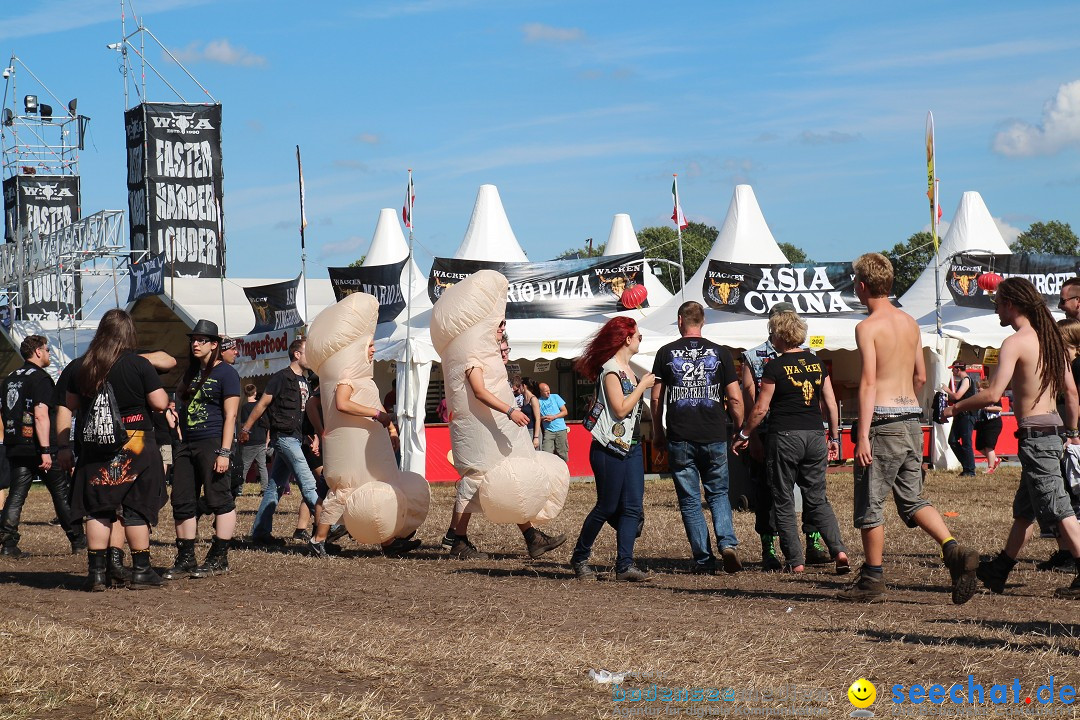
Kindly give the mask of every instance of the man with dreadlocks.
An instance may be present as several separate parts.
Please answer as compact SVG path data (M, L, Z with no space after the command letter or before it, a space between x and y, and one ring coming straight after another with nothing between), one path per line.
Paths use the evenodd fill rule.
M1012 381L1013 407L1018 423L1018 454L1022 470L1021 481L1013 502L1013 522L1004 550L992 560L980 564L976 575L994 593L1002 593L1018 555L1031 534L1036 517L1048 526L1057 524L1061 535L1074 559L1080 559L1080 527L1064 489L1061 473L1062 439L1071 444L1080 443L1077 422L1080 411L1076 386L1069 368L1063 336L1040 295L1030 281L1018 276L1001 281L995 296L996 310L1002 326L1012 326L1016 332L1003 342L999 356L999 364L988 388L946 410L946 414L974 410L996 401ZM1079 573L1070 586L1056 590L1055 596L1080 600L1080 577ZM1059 392L1064 392L1065 423L1057 412L1056 399Z

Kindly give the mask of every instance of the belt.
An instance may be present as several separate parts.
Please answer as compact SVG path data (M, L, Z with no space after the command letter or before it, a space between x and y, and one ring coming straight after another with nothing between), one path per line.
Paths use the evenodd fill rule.
M913 412L904 414L881 416L876 418L871 421L871 427L874 427L891 423L912 420L921 418L921 412Z
M1066 428L1060 426L1029 426L1018 428L1015 433L1015 437L1021 440L1062 435Z

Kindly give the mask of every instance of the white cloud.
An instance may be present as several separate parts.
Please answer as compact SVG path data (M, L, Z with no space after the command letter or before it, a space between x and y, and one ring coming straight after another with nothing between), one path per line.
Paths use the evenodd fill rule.
M5 17L0 25L0 39L50 34L105 23L114 23L118 21L117 3L111 0L59 0L51 2L32 2L33 10L18 17ZM207 4L211 0L150 0L139 4L139 9L143 16L191 6ZM9 2L4 9L11 10L14 4ZM102 39L102 50L108 40Z
M369 239L361 236L351 236L340 241L323 243L320 248L320 258L335 257L346 255L354 256L354 259L358 259L369 242Z
M1044 105L1041 123L1033 125L1022 121L1015 121L996 134L993 143L994 151L1005 156L1016 157L1055 154L1067 145L1080 143L1080 79L1059 86L1056 96Z
M579 42L585 39L585 32L579 28L561 28L539 23L528 23L522 26L522 30L525 42L538 42L561 43Z
M197 41L184 48L173 53L180 62L188 63L209 62L227 65L234 65L246 67L263 67L268 63L265 57L251 52L241 46L233 46L227 38L209 41L203 47Z
M861 139L861 134L857 133L845 133L837 131L830 131L826 133L819 133L807 130L801 133L798 137L798 141L804 144L811 145L840 144L849 143Z
M361 133L353 137L357 142L374 145L380 143L381 139L379 135L372 133Z

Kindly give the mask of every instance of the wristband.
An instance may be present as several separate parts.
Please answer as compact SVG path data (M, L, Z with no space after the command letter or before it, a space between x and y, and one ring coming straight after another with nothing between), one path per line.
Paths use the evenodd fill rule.
M1076 429L1066 429L1062 434L1062 436L1068 439L1072 439L1080 437L1080 432Z
M215 450L215 455L219 457L229 457L231 454L231 450L223 447Z
M376 412L376 415L372 418L381 424L382 422L382 418L384 414L382 410Z
M831 443L840 444L840 442L841 442L839 438L830 438L829 441Z
M53 454L58 450L52 446L46 446L41 448L41 454Z
M747 441L750 439L748 435L747 436L741 428L738 433L737 438L740 440Z
M514 411L517 410L517 407L513 405L510 405L505 413L508 418L511 418Z

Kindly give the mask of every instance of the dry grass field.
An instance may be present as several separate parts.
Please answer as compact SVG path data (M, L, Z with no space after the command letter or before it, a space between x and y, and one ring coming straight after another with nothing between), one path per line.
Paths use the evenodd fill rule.
M638 713L682 715L789 713L809 706L820 717L846 717L852 709L845 691L861 676L877 685L877 717L894 717L890 686L976 681L986 687L1018 679L1026 695L1053 676L1058 687L1080 681L1080 604L1053 598L1053 590L1073 578L1033 569L1054 547L1048 539L1029 543L1004 597L981 591L965 606L950 605L946 571L931 540L888 517L886 559L887 603L865 606L843 604L832 597L853 575L838 579L829 568L811 569L802 577L760 573L752 513L735 514L746 572L710 577L688 574L689 552L670 481L661 479L646 486L646 527L637 547L639 560L658 574L649 584L577 583L566 566L573 540L595 496L592 484L575 484L555 529L571 536L566 546L536 562L528 559L518 530L475 519L470 536L492 561L450 562L438 545L452 505L452 487L434 486L431 515L419 534L426 543L412 558L392 560L346 541L344 555L320 561L305 555L298 543L280 552L233 550L230 575L216 579L174 581L158 591L82 593L86 556L71 556L43 488L33 489L24 515L23 548L34 556L20 561L0 559L0 718L586 718ZM952 473L931 473L928 491L958 537L986 554L1001 548L1018 470L1004 467L996 475L960 480ZM632 672L619 688L731 688L735 701L631 703L613 700L613 687L590 679L589 669ZM856 568L862 560L851 525L851 475L843 472L829 475L830 493ZM166 568L173 559L171 522L164 522L154 538L153 564ZM278 514L274 533L286 537L293 529L298 492L292 493ZM609 571L614 559L614 533L605 528L593 557ZM242 528L249 528L258 500L250 485L240 503ZM993 717L1022 707L977 707ZM1076 717L1073 708L1056 704L1057 717ZM813 699L792 703L791 687Z

